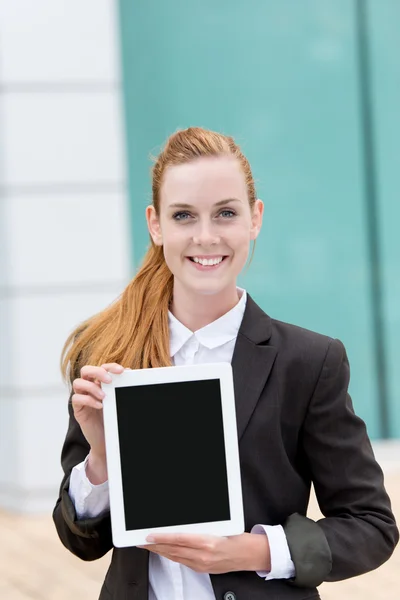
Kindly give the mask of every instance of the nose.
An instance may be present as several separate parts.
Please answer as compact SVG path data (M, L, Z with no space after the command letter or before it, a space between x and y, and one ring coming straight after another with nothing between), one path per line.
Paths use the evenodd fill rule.
M193 240L194 244L203 246L205 247L220 243L220 237L211 224L207 223L199 224L193 236Z

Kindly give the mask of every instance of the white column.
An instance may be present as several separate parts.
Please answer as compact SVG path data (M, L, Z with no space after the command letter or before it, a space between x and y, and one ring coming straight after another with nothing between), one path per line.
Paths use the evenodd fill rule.
M116 0L0 0L0 361L0 507L18 511L35 512L52 510L61 480L60 453L68 422L67 413L68 391L62 382L58 364L62 346L68 334L79 322L105 307L119 295L130 278L128 209L125 188L124 148L120 85Z

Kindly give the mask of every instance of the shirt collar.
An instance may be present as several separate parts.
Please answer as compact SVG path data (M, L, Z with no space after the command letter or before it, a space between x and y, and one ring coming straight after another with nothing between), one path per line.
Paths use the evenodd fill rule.
M169 311L168 312L170 339L170 356L173 357L194 334L200 344L210 349L220 346L236 338L242 321L246 305L247 295L244 289L237 287L238 292L241 296L239 302L229 311L216 320L198 330L193 332L185 326Z

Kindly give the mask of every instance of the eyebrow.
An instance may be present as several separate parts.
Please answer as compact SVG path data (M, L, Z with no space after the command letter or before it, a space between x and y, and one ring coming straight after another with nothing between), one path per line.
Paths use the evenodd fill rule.
M188 208L186 209L196 208L195 206L185 203L172 203L174 204L170 204L168 208ZM235 198L227 198L229 199L224 199L215 203L214 206L218 207L226 204L230 202L241 202L239 199Z

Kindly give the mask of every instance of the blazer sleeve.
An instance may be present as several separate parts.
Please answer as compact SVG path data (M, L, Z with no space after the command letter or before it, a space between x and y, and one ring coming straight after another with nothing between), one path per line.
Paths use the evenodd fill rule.
M316 522L298 514L291 515L284 525L289 547L296 570L296 576L290 582L298 587L316 586L325 581L337 581L360 575L378 567L390 557L399 539L399 534L391 508L390 500L384 488L383 473L374 456L364 422L355 415L348 389L350 375L349 364L344 346L339 340L331 340L306 416L301 441L321 511L325 518Z
M82 462L88 454L90 448L74 415L71 401L72 392L68 403L69 423L67 434L62 449L61 460L64 476L61 484L59 496L53 511L53 518L57 532L63 545L74 554L85 561L95 560L106 554L113 546L112 541L110 512L108 511L98 517L78 520L75 508L68 494L70 475L73 467Z

